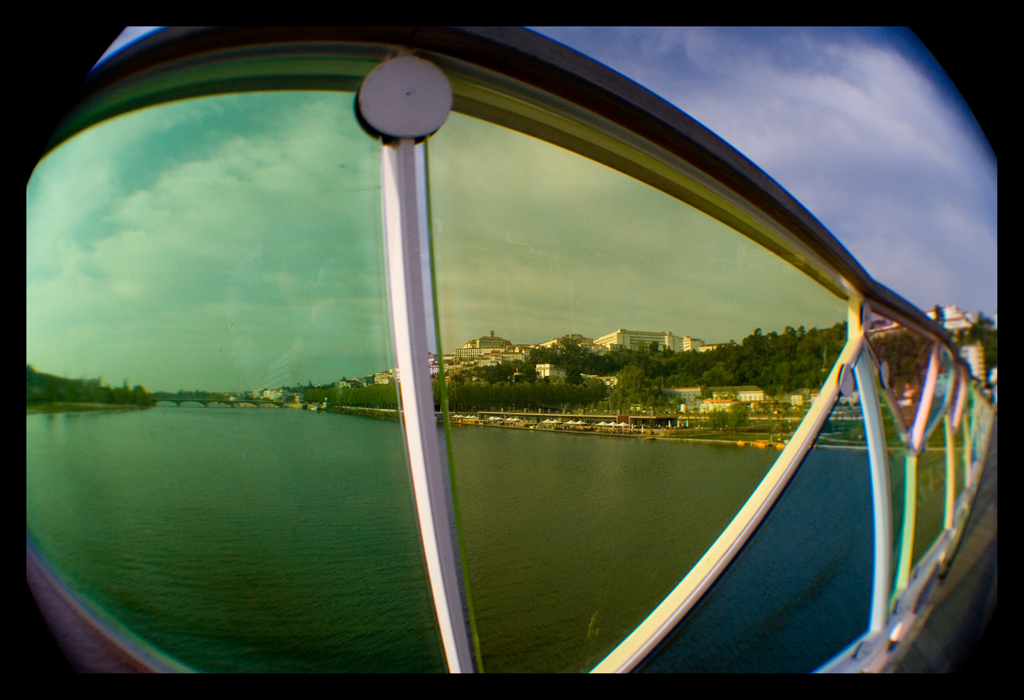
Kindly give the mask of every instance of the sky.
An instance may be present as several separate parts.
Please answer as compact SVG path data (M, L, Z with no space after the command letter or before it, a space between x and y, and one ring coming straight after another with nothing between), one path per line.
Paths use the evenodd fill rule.
M142 384L149 390L243 390L360 376L393 367L381 229L379 147L355 123L351 94L287 92L226 95L177 102L127 113L80 133L42 159L27 188L27 362L46 373ZM968 111L912 35L898 32L844 30L570 29L541 30L647 86L712 129L766 171L822 221L874 277L923 308L949 303L989 313L996 310L996 160ZM775 257L698 211L611 169L527 136L459 114L428 142L441 342L446 352L491 330L516 342L540 342L569 332L594 337L620 329L668 331L713 342L738 341L756 329L781 332L787 325L823 326L844 320L844 304Z
M674 197L604 165L535 138L466 115L452 114L442 129L427 142L435 276L442 343L445 353L490 332L516 343L539 343L571 333L594 339L620 329L663 332L696 338L708 343L738 342L756 330L782 332L788 327L830 327L847 319L847 304L799 270L726 225Z
M149 390L244 390L333 381L393 367L381 220L379 146L356 122L351 92L274 92L225 95L169 103L124 114L80 133L47 155L36 168L27 188L27 362L41 372L76 377L103 377L106 384L139 383Z
M988 314L997 310L997 172L995 156L969 109L943 70L913 33L906 29L722 28L534 28L538 32L614 69L678 107L732 145L791 193L850 251L871 276L921 308L950 304Z

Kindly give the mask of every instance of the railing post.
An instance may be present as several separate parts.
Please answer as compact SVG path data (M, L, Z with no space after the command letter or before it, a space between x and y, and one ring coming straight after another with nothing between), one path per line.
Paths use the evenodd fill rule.
M426 165L422 139L439 129L447 117L452 101L451 88L442 72L430 62L408 55L401 55L380 65L366 77L358 95L358 112L362 123L382 137L382 199L390 301L404 430L420 534L433 601L448 667L451 672L473 672L474 658L459 551L447 455L438 440L429 362L428 323L433 326L426 191Z

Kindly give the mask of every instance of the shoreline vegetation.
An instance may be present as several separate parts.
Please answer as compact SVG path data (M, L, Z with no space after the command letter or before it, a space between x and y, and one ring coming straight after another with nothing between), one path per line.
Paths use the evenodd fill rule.
M379 420L399 422L400 418L398 409L384 408L371 408L348 406L334 406L324 410L324 412L351 415Z
M44 402L40 403L27 403L27 415L99 411L122 410L141 410L149 408L148 406L129 404L114 404L79 402Z
M55 413L121 409L128 408L149 408L151 404L151 396L140 384L130 389L126 378L122 387L110 387L103 384L102 377L95 379L71 379L38 372L31 365L27 365L27 413Z

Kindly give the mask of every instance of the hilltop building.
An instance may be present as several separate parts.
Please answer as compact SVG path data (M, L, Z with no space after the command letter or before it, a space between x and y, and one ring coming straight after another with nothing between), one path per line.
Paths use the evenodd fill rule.
M820 390L802 389L797 392L792 392L789 394L788 401L792 407L809 405L819 398Z
M536 369L538 378L550 377L555 378L563 378L567 375L564 369L550 363L536 364Z
M460 348L454 351L453 356L458 360L464 360L475 359L488 354L496 350L500 352L507 349L512 349L513 345L510 340L495 336L494 331L490 331L490 335L468 341Z
M585 379L597 379L604 383L609 389L614 389L617 385L618 381L618 377L614 375L604 376L585 374L581 374L581 377Z
M716 411L726 411L735 403L731 399L719 398L711 398L701 400L700 411L702 413L710 413Z
M976 323L978 319L976 313L960 311L955 304L939 308L942 316L941 321L944 328L952 332L966 330ZM930 318L937 321L934 308L925 314Z
M474 348L479 349L502 349L513 346L511 341L505 339L494 335L493 329L490 335L468 341L461 348L468 349Z
M666 387L661 390L662 395L680 404L680 411L684 412L689 409L700 409L702 400L701 397L701 390L699 386L693 387Z
M577 334L568 334L539 344L535 347L552 348L561 347L568 341L573 342L579 346L592 352L605 350L604 346L595 344L594 339Z
M951 332L963 331L967 330L978 321L978 315L972 312L959 310L956 305L949 305L940 308L941 319L937 319L935 308L925 312L928 317L934 320L939 320L944 328ZM879 315L871 314L867 320L865 330L875 337L898 331L904 328L901 324Z
M761 402L765 400L764 390L757 386L751 385L738 385L736 386L718 386L710 388L714 398L731 398L744 403Z
M656 343L658 351L668 349L674 352L684 352L702 348L702 341L688 336L676 336L670 332L635 331L619 329L613 332L600 337L593 341L594 345L603 346L610 350L620 347L634 350L650 348L652 343Z
M984 380L986 370L984 356L984 347L979 343L967 345L960 348L960 357L970 366L971 374L975 377Z

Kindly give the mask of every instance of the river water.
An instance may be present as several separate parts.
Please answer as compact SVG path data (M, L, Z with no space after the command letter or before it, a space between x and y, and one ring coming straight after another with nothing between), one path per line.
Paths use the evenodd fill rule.
M160 650L197 671L442 671L444 665L423 567L399 423L305 411L185 407L146 410L27 416L27 520L29 533L51 565L87 602ZM456 426L451 436L470 588L485 671L585 671L597 663L656 606L716 538L779 453L725 445L687 444Z

